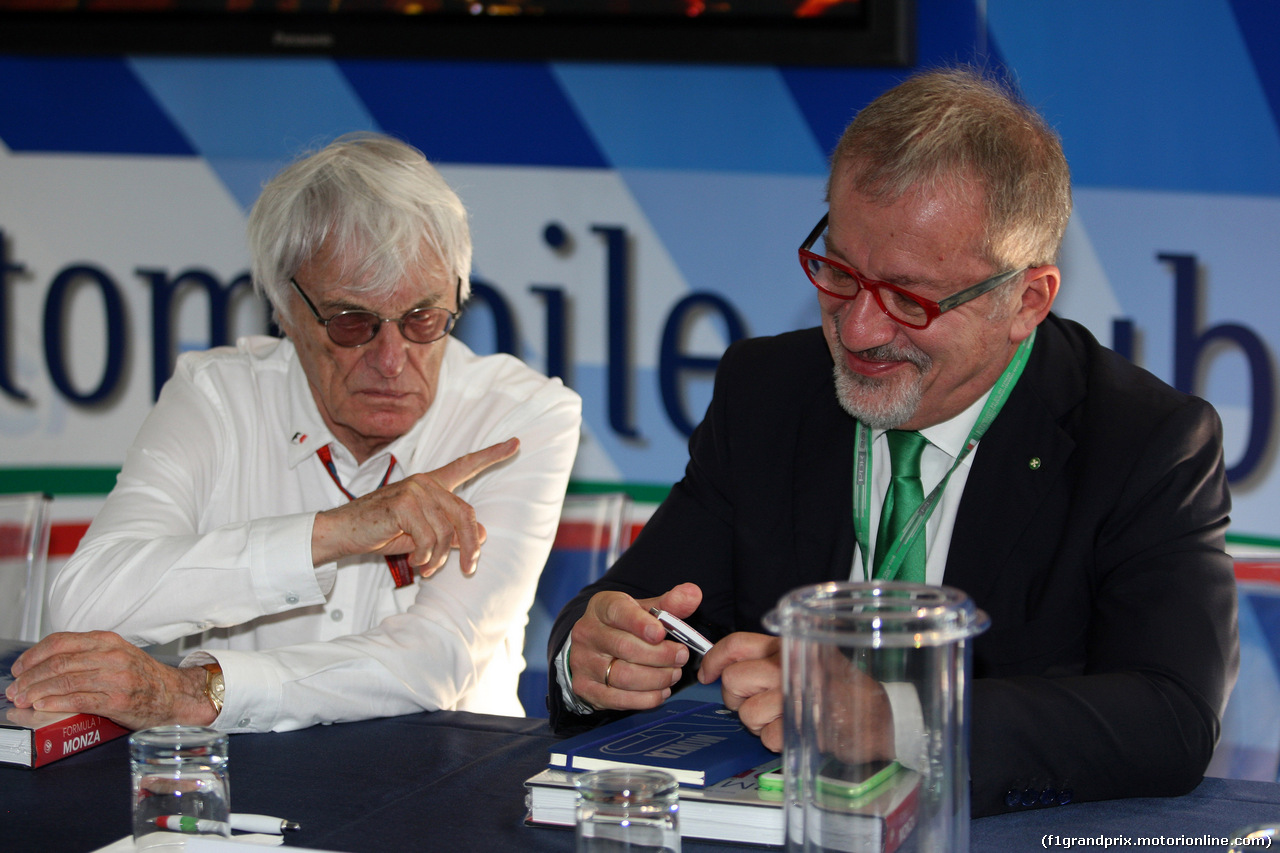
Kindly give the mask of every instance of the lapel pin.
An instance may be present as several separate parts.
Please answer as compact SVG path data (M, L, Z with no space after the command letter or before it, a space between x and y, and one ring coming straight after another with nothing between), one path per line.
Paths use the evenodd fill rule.
M1041 467L1042 463L1041 459L1038 457L1032 457L1029 461L1028 465L1031 470L1037 470Z

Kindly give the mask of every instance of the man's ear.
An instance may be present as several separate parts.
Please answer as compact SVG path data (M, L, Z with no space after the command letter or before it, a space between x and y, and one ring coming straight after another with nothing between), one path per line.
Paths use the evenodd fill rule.
M1030 268L1026 273L1011 321L1010 338L1015 343L1019 343L1031 334L1034 329L1046 318L1052 307L1057 295L1060 283L1060 269L1053 265Z
M274 336L283 338L288 337L292 337L290 325L284 317L279 309L272 305L270 311L268 333Z

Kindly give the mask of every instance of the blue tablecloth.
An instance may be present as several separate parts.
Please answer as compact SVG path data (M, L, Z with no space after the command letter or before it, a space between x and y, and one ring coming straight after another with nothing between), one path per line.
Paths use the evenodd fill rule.
M286 838L286 845L351 853L409 851L452 853L572 851L573 833L564 830L524 826L524 780L543 767L553 738L543 720L441 712L356 723L314 727L301 732L232 736L230 744L231 799L234 810L270 814L301 822L303 830ZM1114 838L1109 847L1130 846L1146 835L1186 839L1224 836L1245 824L1280 818L1280 784L1208 779L1188 797L1079 804L973 821L970 848L977 853L1041 849L1046 836L1095 839L1096 846L1077 844L1075 849L1102 849L1101 839ZM7 849L53 853L89 853L129 834L129 783L125 739L119 739L34 771L0 766L0 825ZM726 851L730 846L685 841L684 853ZM1221 850L1209 843L1178 846L1182 850Z

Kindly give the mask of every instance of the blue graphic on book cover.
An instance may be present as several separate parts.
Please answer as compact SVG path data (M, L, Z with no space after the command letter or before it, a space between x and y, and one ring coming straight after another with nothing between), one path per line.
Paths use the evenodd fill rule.
M701 786L714 783L777 757L742 725L735 713L719 703L688 700L674 700L653 711L633 715L561 742L551 752L549 765L574 770L589 770L631 765L661 769L670 772L683 785Z

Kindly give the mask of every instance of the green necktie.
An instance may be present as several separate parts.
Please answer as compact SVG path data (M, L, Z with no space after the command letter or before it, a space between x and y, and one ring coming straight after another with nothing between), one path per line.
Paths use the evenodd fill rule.
M921 454L928 441L920 433L897 430L890 430L885 433L889 446L892 475L882 509L875 550L874 577L881 578L886 555L898 540L911 517L916 513L924 499L920 473ZM893 579L907 582L925 583L925 536L919 535L905 555Z

